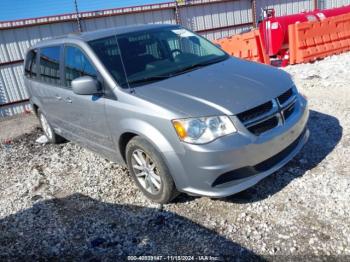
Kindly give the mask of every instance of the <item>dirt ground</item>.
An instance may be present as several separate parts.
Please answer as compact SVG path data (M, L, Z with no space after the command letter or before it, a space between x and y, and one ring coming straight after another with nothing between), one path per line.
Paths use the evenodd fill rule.
M14 139L26 133L30 133L31 132L38 126L38 122L34 114L24 114L22 115L13 117L10 119L6 118L2 119L0 117L0 142L2 142Z
M233 255L249 260L262 259L272 260L289 259L297 261L322 259L347 260L350 256L350 169L349 165L350 147L350 52L310 64L290 66L285 69L293 76L300 91L308 97L310 109L310 139L296 158L280 170L248 190L224 199L214 199L181 195L171 204L160 206L147 201L134 185L125 168L110 162L71 142L58 145L44 145L34 142L43 133L37 126L36 119L32 116L11 119L0 122L0 138L2 142L0 153L0 259L27 258L35 259L41 256L50 258L115 260L119 255L207 255L220 256L220 260L231 260Z

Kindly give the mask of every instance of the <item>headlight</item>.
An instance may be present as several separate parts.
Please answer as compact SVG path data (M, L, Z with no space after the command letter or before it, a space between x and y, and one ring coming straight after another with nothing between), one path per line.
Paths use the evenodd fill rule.
M180 139L185 142L195 144L202 144L210 142L214 140L219 137L233 133L237 131L235 127L229 117L225 116L215 116L211 117L192 118L184 119L178 119L172 121L174 127Z

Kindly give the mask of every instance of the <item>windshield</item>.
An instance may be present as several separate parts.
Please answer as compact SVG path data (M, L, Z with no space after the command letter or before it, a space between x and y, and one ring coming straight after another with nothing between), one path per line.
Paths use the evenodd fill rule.
M89 44L121 87L125 88L131 86L142 85L152 81L158 81L167 78L226 59L228 55L217 47L207 40L185 29L178 27L166 27L168 28L155 29L113 36L101 39L90 41Z

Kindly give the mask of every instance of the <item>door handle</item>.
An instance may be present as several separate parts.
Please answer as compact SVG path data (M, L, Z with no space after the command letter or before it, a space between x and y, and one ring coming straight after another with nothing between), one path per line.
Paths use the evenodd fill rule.
M58 95L57 95L54 97L58 100L62 100L62 97Z
M67 103L72 103L72 99L70 97L66 97L65 100Z

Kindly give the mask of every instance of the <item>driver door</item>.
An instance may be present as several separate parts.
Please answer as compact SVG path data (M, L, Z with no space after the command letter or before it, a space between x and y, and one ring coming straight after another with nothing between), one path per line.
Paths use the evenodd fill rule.
M61 94L64 105L61 112L65 115L61 117L65 120L64 130L72 139L77 141L89 148L100 153L110 159L112 159L115 154L114 144L112 140L110 130L106 120L105 111L105 99L103 95L79 95L74 93L71 86L71 82L75 79L84 76L90 76L96 79L102 84L102 80L101 77L88 57L80 47L73 45L66 45L65 47L63 61L63 81L64 87L62 90Z

